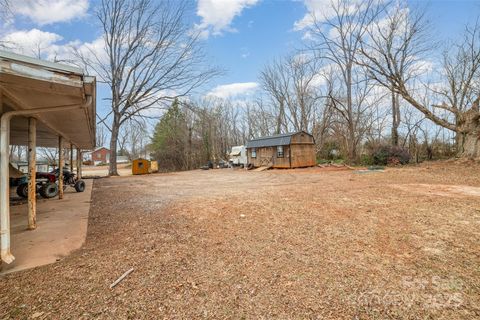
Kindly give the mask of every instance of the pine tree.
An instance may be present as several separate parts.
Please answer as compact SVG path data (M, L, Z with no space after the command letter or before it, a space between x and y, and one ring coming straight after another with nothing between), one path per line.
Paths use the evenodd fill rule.
M159 167L168 170L177 170L185 169L186 161L184 149L185 147L185 141L187 138L187 132L185 115L176 99L174 101L169 109L162 117L155 127L155 130L152 139L152 148L154 152L154 156L159 163Z

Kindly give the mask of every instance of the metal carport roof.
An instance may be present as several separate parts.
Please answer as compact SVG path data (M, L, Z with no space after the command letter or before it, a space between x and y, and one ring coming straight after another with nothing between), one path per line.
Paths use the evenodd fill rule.
M0 105L0 114L14 110L32 110L50 107L59 107L58 111L34 114L38 121L37 136L37 146L54 147L58 145L58 135L63 136L65 140L82 149L90 149L95 148L96 82L94 77L86 76L81 69L63 64L48 62L0 50L0 89L3 94L3 111ZM10 143L17 145L27 145L27 117L13 117L11 123ZM66 110L60 110L65 106L79 106Z

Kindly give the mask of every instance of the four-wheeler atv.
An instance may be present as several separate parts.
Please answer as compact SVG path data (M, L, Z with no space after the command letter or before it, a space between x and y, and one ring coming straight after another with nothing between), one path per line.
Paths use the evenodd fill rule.
M79 179L75 176L75 173L71 172L69 169L64 167L63 172L63 188L64 190L69 186L73 188L78 192L83 192L85 189L85 183L83 180ZM58 179L60 169L55 169L55 170L51 172L51 173L55 174L56 178L57 181Z
M42 197L47 198L51 198L55 197L58 193L58 186L56 182L56 178L54 174L47 173L41 172L36 172L36 193L39 193ZM28 182L25 182L17 186L16 192L17 190L17 195L23 198L28 198Z
M36 172L36 192L40 194L44 198L51 198L55 197L58 193L58 185L59 169L55 169L49 173L41 172ZM82 180L76 178L74 173L70 172L67 168L63 168L63 175L64 191L68 185L69 186L74 187L77 192L83 192L85 189L85 182ZM28 183L21 183L17 188L17 195L23 198L28 198Z

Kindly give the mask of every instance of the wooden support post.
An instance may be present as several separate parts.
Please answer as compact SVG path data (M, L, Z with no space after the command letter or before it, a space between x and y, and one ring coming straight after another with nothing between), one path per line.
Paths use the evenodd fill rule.
M80 179L82 178L82 156L81 149L79 148L77 148L77 166L77 170L76 175L77 173L77 178Z
M36 229L36 119L30 116L29 120L28 135L28 229L32 230Z
M70 144L70 161L69 166L71 174L72 173L74 172L73 165L73 144Z
M58 197L59 199L63 199L63 194L64 196L63 189L63 174L64 160L63 143L63 139L60 135L59 138L58 152L59 156L59 168L58 187Z

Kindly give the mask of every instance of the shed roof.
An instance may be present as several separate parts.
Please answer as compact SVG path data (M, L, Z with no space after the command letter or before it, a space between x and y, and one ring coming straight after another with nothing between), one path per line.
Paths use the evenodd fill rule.
M287 145L291 144L291 137L299 133L304 133L311 136L311 135L304 131L297 131L299 132L294 132L290 133L280 134L253 139L247 142L246 148L256 148L265 147L280 146Z

